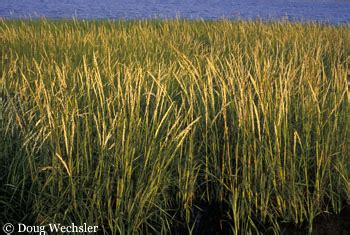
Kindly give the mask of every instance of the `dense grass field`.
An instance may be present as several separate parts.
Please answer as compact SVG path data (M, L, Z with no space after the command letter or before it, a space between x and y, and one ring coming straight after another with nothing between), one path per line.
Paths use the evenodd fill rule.
M44 226L49 223L98 225L102 234L195 234L212 233L214 228L231 234L282 233L284 224L306 227L312 233L314 219L319 215L339 213L350 201L350 97L348 87L350 60L350 27L280 22L270 23L217 21L213 22L172 20L166 21L14 21L0 20L1 97L0 138L0 221Z

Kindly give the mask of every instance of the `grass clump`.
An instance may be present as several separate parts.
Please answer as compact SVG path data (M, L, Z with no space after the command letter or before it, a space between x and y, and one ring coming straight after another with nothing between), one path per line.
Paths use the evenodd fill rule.
M314 218L323 212L338 213L350 200L350 143L349 67L350 43L350 30L348 26L333 26L280 22L275 23L218 21L214 22L178 21L13 21L1 20L0 25L1 89L2 107L0 155L1 167L0 220L45 225L49 223L99 225L100 232L108 234L161 233L199 233L205 221L205 205L217 205L222 220L219 227L225 225L229 232L237 234L256 233L266 231L281 232L281 223L307 224L311 233Z

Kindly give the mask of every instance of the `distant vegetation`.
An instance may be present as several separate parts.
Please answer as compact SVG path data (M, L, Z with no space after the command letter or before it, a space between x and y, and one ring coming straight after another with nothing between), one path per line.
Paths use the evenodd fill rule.
M175 21L13 21L1 20L0 27L2 120L0 120L0 176L0 222L25 222L31 225L44 225L49 223L98 225L101 232L108 234L162 233L182 234L210 232L210 228L238 234L265 232L280 233L284 223L307 226L312 231L313 218L322 213L338 213L350 200L350 109L347 79L349 68L347 61L350 54L350 26L334 26L281 22Z

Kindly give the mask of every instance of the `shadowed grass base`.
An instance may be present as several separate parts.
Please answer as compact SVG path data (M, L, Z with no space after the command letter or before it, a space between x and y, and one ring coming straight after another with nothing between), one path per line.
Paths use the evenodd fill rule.
M2 115L0 141L0 221L44 225L49 223L98 225L102 234L133 234L162 233L185 234L210 232L214 228L222 228L222 232L238 234L252 234L266 232L283 233L286 223L304 228L311 233L317 220L324 214L339 214L350 202L350 143L350 112L348 82L350 46L350 26L334 26L280 22L270 23L217 21L213 22L175 21L2 21L0 23L0 42Z

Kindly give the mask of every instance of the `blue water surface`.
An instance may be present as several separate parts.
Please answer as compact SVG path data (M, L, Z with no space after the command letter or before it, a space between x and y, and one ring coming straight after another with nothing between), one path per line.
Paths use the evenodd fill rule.
M350 23L350 0L247 0L0 0L0 17L5 18L37 18L42 17L56 19L67 18L90 19L134 19L157 18L176 18L199 19L220 19L224 18L249 20L254 19L272 20L287 19L293 21L313 21L336 24L346 24Z

